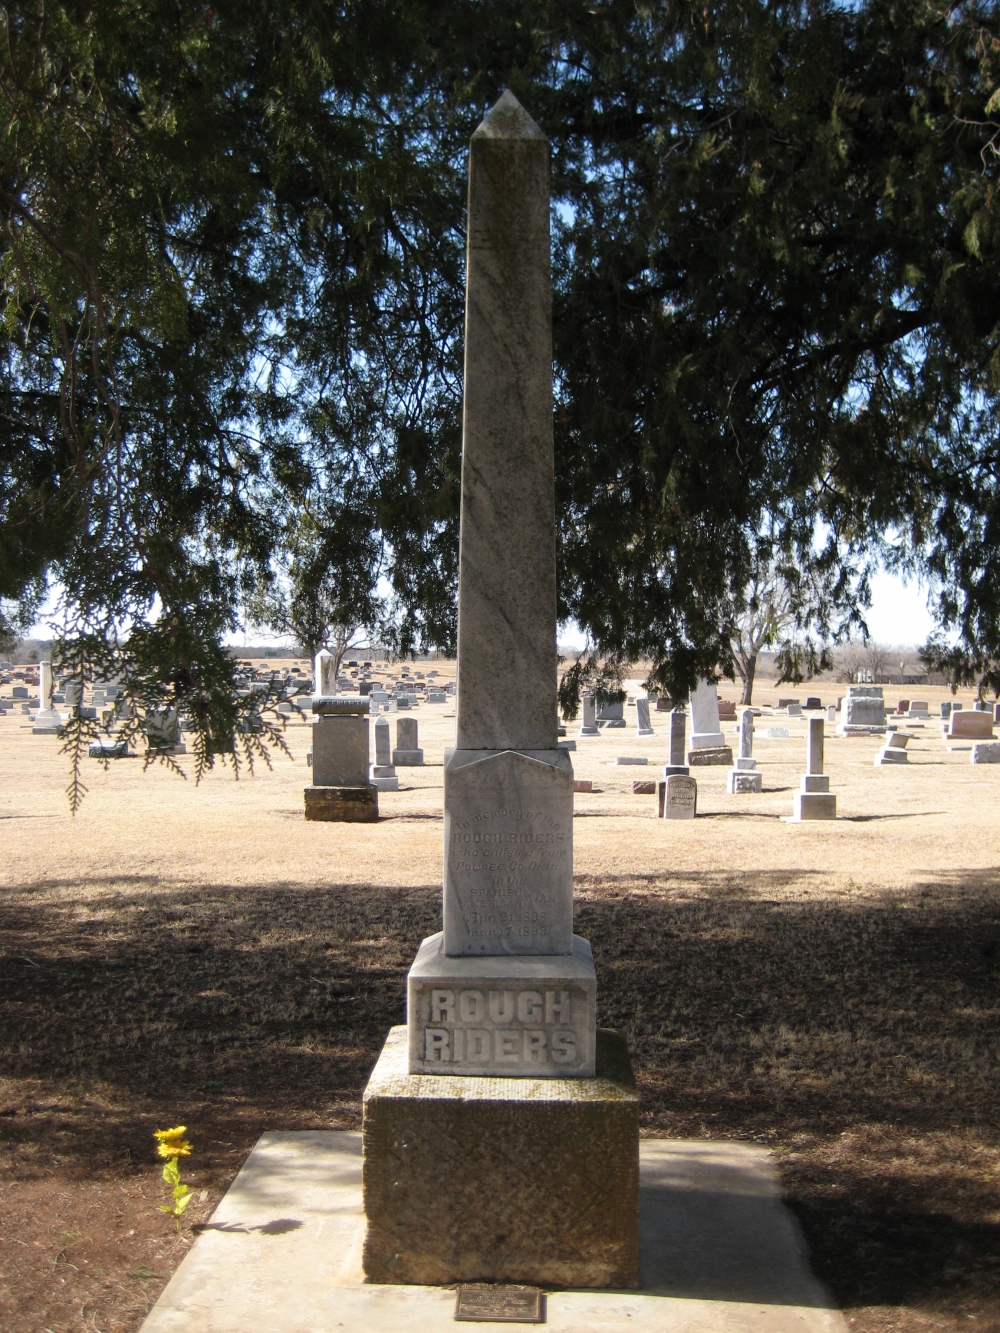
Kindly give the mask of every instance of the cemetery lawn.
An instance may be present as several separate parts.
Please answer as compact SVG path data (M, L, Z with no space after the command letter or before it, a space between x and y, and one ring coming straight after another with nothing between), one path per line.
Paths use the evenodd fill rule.
M65 808L66 763L52 737L33 737L16 714L0 719L0 1328L11 1333L133 1333L263 1129L359 1128L361 1091L389 1026L404 1021L404 977L420 939L440 926L441 755L455 725L448 708L422 706L417 714L428 767L400 772L404 791L380 796L383 819L375 827L304 823L306 727L294 723L287 734L294 758L246 780L215 773L200 788L133 760L86 768L90 793L75 822ZM724 768L699 770L699 820L673 826L654 820L655 799L630 794L637 771L609 766L616 753L666 761L667 727L654 713L655 738L637 740L633 728L579 743L573 765L596 789L578 797L574 825L578 929L595 947L600 1023L626 1029L642 1094L644 1134L751 1139L774 1149L788 1200L803 1226L814 1269L843 1307L853 1330L1000 1329L1000 1124L997 1053L1000 1024L1000 767L972 768L967 753L947 753L935 724L917 730L906 769L873 769L876 739L827 740L827 766L843 818L834 825L783 824L804 758L804 725L791 719L788 740L757 740L764 795L726 797ZM152 1131L181 1123L195 1146L181 1173L197 1192L179 1236L157 1205L165 1200Z

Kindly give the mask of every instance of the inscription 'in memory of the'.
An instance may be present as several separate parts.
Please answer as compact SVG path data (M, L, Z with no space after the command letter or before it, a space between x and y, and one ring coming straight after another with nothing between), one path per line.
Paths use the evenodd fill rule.
M546 812L500 807L452 823L449 852L450 870L463 880L467 928L472 939L544 939L550 932L552 912L560 900L554 887L569 868L568 838L559 823Z

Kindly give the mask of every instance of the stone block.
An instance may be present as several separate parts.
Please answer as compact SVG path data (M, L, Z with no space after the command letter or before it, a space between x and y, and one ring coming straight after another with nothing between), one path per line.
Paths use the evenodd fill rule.
M800 791L794 794L792 822L800 822L810 820L836 820L837 798L835 794L815 792L808 793Z
M828 793L830 780L828 775L820 773L809 773L802 775L800 781L800 791L804 793Z
M573 792L590 793L593 791L593 784L592 780L574 779L573 786Z
M637 780L632 782L632 794L637 795L654 795L656 792L656 781L647 781Z
M570 954L572 950L572 848L573 772L569 754L557 748L541 752L446 750L444 770L444 927L447 952L452 955L488 954Z
M688 766L731 766L733 762L732 746L715 746L688 750Z
M874 766L880 766L908 764L908 755L905 749L887 745L880 748L873 761Z
M638 1100L623 1033L601 1031L595 1079L522 1079L408 1075L405 1028L392 1028L363 1097L363 1196L367 1222L362 1261L368 1283L437 1284L482 1281L579 1288L634 1287L638 1281Z
M392 765L399 767L424 766L424 753L423 749L408 750L393 748L392 755Z
M479 1076L550 1078L589 1077L594 1075L596 1016L596 978L589 942L574 935L572 955L449 957L444 951L444 935L440 932L424 940L407 978L407 1023L409 1035L409 1072L439 1075L455 1072Z
M376 822L378 818L378 789L373 786L347 786L343 787L315 785L304 789L305 819L311 821L344 822Z
M974 743L972 747L971 764L993 764L1000 763L1000 742L991 741Z

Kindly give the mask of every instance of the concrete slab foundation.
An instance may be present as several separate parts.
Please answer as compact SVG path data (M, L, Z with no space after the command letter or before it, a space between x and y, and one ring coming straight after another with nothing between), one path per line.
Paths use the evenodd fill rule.
M143 1333L371 1333L448 1333L455 1328L453 1288L364 1284L361 1267L363 1236L361 1134L341 1131L266 1132L142 1326ZM547 1299L547 1327L554 1333L780 1333L847 1333L845 1320L810 1273L797 1225L781 1204L771 1154L751 1143L661 1140L640 1143L640 1288L635 1291L553 1291Z

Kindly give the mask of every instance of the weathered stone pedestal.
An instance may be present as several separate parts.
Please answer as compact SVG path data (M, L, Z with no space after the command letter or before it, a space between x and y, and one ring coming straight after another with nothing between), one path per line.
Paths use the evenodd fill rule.
M622 1033L598 1031L596 1078L523 1079L408 1074L406 1028L393 1027L364 1094L363 1189L367 1224L362 1261L367 1282L441 1284L463 1281L519 1282L561 1287L635 1287L638 1283L638 1098Z
M312 757L313 784L305 789L305 819L312 821L351 822L375 822L378 818L378 789L369 783L368 698L360 696L314 696L312 707L314 711ZM320 654L317 658L317 671L320 671Z
M727 793L732 794L762 793L762 776L756 767L756 761L752 756L754 725L752 708L745 708L742 712L739 725L739 754L727 777Z
M305 820L310 821L351 822L376 822L378 818L378 790L373 786L353 787L311 786L304 788Z
M793 798L793 811L791 822L814 820L836 819L837 798L829 789L829 776L823 773L824 749L824 718L810 718L807 725L807 772L802 776L800 790Z

